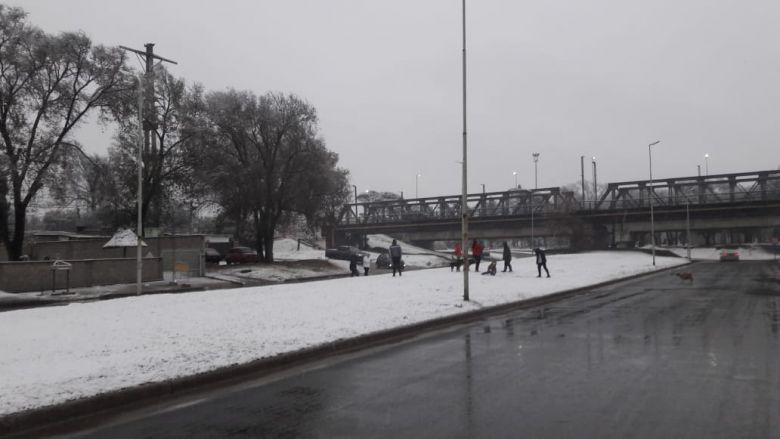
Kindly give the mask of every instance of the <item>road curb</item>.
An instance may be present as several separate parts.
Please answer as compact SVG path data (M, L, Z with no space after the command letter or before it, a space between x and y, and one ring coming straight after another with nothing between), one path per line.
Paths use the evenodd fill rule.
M46 407L37 408L0 417L0 436L18 435L25 436L45 434L107 416L115 412L136 408L175 396L183 396L188 392L200 391L241 381L251 376L256 378L334 355L339 355L411 338L425 332L444 328L451 325L468 323L488 316L540 305L576 295L586 291L672 270L695 263L684 264L558 292L547 295L466 312L332 342L243 364L238 364L195 375L122 389Z

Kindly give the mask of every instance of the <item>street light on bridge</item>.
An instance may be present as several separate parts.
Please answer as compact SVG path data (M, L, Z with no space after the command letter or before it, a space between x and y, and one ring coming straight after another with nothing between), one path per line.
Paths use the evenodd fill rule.
M705 160L705 175L708 176L708 162L709 154L707 153L706 152L704 156Z
M658 140L653 142L648 145L649 161L650 185L648 192L648 202L650 203L651 223L651 234L652 256L652 263L654 267L656 265L655 248L654 221L654 215L652 195L653 191L652 164L652 151L651 147L661 142Z
M513 189L516 189L517 187L517 176L518 172L517 171L513 171L514 181L514 185Z
M535 248L534 241L535 234L534 225L534 213L533 198L534 196L533 191L531 191L529 200L531 213L531 249ZM532 155L534 163L534 189L538 189L538 176L537 172L538 168L538 162L540 154L541 153L535 152Z
M598 199L597 180L597 167L596 158L594 155L592 158L593 173L593 177L594 181L593 180L594 196L594 206L593 206L595 209L595 204Z
M419 170L417 174L416 174L415 193L415 198L419 198L418 191L419 179L421 176L421 174Z
M532 153L534 164L534 174L535 180L534 189L538 189L538 172L537 174L538 168L538 164L540 153L536 152L535 152L533 153Z

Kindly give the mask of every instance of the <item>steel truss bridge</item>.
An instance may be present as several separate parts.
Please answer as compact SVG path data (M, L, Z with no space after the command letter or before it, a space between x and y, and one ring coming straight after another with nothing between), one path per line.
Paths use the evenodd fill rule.
M661 179L609 183L605 191L595 199L581 200L575 192L562 190L557 187L471 194L467 195L470 229L477 233L498 236L504 233L513 236L524 236L535 231L527 230L530 223L537 225L539 234L556 232L544 228L545 222L557 221L566 218L593 223L613 224L612 235L623 233L614 228L614 221L620 221L624 230L627 221L649 222L648 216L651 203L656 213L657 230L664 231L664 220L668 220L675 230L679 229L679 221L689 210L692 221L709 218L709 227L700 220L695 227L715 228L780 226L780 170ZM458 238L461 213L461 195L443 196L348 204L343 208L336 234L407 233L407 239L420 241ZM754 225L745 222L744 217L750 216L773 217L768 221L756 221ZM741 221L723 224L723 220L737 214ZM640 232L643 226L628 228L628 232ZM720 218L717 224L710 220Z

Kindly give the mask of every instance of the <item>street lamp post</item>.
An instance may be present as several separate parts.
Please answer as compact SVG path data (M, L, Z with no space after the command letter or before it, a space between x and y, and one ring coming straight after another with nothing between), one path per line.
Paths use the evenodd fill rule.
M514 180L514 187L512 188L516 189L517 187L517 174L519 174L515 171L513 172Z
M534 245L535 230L534 226L534 205L533 207L534 194L531 190L529 203L531 212L531 249L535 248ZM534 152L532 155L534 163L534 178L535 180L534 189L538 189L538 181L537 177L538 163L540 153Z
M705 158L705 175L708 176L708 162L709 154L707 153L706 152L704 156Z
M467 194L467 91L466 84L467 80L466 45L466 0L462 0L462 99L463 103L462 126L462 191L461 208L462 224L461 245L464 264L463 277L464 282L463 289L463 301L469 301L469 286L468 245L468 217Z
M690 262L691 258L691 254L690 235L690 221L689 206L689 202L686 202L686 240L687 254L687 258Z
M594 201L594 205L593 206L595 210L596 201L598 200L597 179L597 169L596 156L592 157L593 177Z
M701 165L697 165L697 169L698 177L702 176L701 175Z
M584 168L584 157L585 156L581 155L581 189L582 193L581 198L582 207L584 208L585 206L586 198L585 189Z
M538 164L540 153L536 152L532 154L534 162L534 176L535 180L534 189L538 189L538 172L537 174L538 168Z
M353 189L354 189L355 209L354 214L355 212L355 222L358 223L358 200L357 189L356 185L352 185Z
M654 214L652 194L653 192L652 164L651 147L661 142L658 140L653 142L648 145L649 161L650 185L648 192L648 202L650 203L651 223L651 234L652 256L652 263L654 267L656 265L655 248L654 221Z
M419 178L421 177L421 173L418 171L417 175L416 173L415 193L415 198L417 198L419 197L418 192Z

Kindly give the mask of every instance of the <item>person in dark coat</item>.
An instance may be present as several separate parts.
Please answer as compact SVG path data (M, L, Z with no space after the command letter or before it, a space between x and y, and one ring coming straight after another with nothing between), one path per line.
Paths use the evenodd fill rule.
M351 273L351 277L359 276L359 272L357 268L358 262L358 261L361 257L360 256L355 254L350 257L350 263L349 268Z
M393 276L394 278L397 270L399 276L402 276L402 261L401 263L402 255L402 251L395 238L389 248L389 253L391 258L393 271Z
M538 276L536 277L541 277L541 270L543 267L549 279L550 276L548 269L546 265L546 255L544 251L540 248L535 248L534 252L536 256L536 262L538 270Z
M479 272L479 265L481 261L483 249L482 245L479 241L475 239L472 244L472 253L474 257L475 263L475 272Z
M512 256L511 251L506 241L504 241L503 246L503 257L504 265L503 272L507 272L507 268L510 272L512 272L512 268L511 263Z

